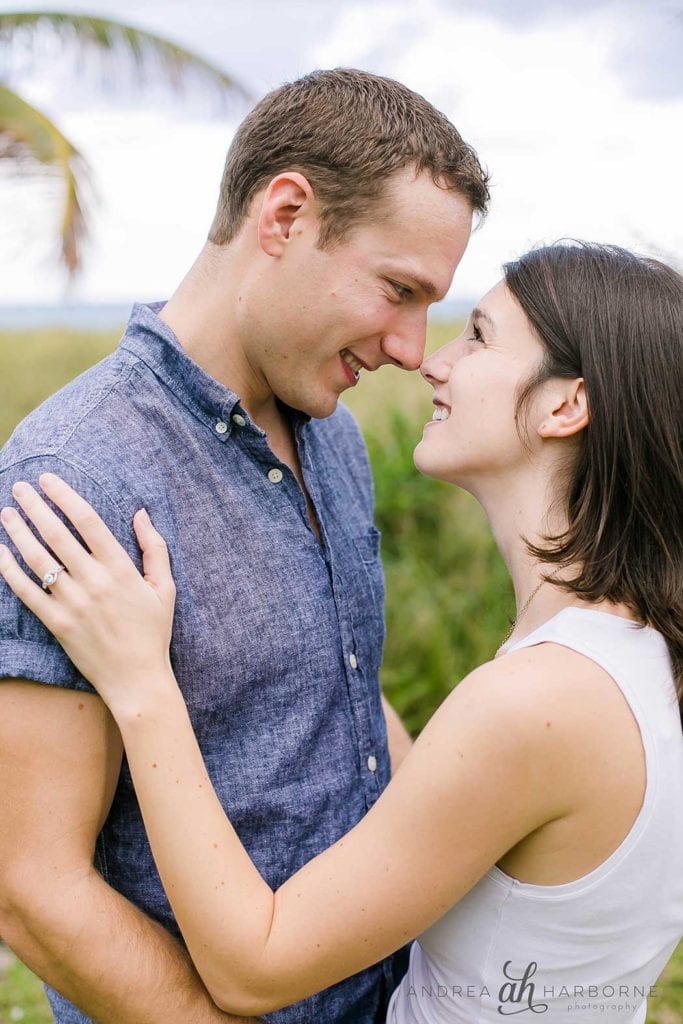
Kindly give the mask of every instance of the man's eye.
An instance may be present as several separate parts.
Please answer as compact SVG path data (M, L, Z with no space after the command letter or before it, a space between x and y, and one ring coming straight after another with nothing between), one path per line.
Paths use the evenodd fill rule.
M411 297L413 293L410 288L395 281L390 281L391 286L399 297L403 299Z

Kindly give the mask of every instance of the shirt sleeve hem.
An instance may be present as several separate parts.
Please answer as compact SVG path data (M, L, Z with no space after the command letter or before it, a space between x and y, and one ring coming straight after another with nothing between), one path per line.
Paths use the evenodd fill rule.
M22 679L90 693L96 693L95 689L78 671L60 649L34 642L18 639L7 641L0 641L0 678L11 678Z

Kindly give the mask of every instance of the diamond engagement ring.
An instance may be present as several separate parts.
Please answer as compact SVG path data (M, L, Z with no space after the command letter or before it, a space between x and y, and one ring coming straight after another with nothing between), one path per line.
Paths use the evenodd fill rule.
M42 589L46 590L55 584L57 581L59 573L64 570L65 566L59 565L53 569L45 573L42 579Z

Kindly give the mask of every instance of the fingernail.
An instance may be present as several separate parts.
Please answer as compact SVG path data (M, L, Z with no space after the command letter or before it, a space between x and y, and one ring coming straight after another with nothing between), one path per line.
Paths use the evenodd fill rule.
M146 509L144 507L139 510L141 517L143 517L146 522L150 523L151 521L148 513Z
M56 475L51 473L44 473L40 475L39 480L41 486L44 484L50 485L55 483L57 479Z
M4 507L0 512L0 520L4 523L9 523L17 514L15 510L11 507Z
M12 488L12 492L15 497L21 497L29 493L31 489L27 483L23 482L16 482Z

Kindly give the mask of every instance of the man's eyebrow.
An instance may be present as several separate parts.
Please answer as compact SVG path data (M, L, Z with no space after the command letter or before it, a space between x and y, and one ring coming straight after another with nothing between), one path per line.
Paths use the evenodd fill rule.
M437 299L439 292L435 284L430 280L410 273L408 277L418 288L425 296L431 299Z
M472 319L483 319L489 324L492 329L495 329L495 324L490 315L480 308L476 306L472 311L471 315Z

